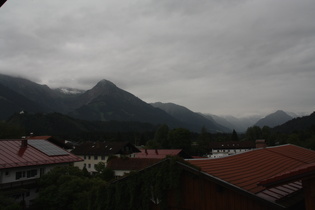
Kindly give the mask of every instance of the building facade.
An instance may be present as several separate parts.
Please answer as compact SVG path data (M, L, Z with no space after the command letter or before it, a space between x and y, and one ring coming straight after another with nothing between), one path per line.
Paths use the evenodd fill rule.
M68 165L78 161L82 161L82 159L66 151L46 140L40 139L33 140L23 139L10 140L6 139L7 140L0 140L0 190L9 196L15 198L15 200L26 206L29 206L31 201L37 196L37 183L39 178L56 166Z
M103 162L107 167L107 163L111 157L134 157L134 153L140 152L137 148L128 142L85 142L75 148L72 152L74 154L82 158L84 160L81 162L75 162L77 163L73 164L81 169L86 168L89 173L94 173L96 172L95 167L99 162Z

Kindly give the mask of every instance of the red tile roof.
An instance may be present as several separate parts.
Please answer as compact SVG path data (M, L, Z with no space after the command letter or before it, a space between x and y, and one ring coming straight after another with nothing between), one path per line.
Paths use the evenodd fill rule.
M305 177L310 176L315 174L315 163L309 163L311 164L306 164L296 168L292 170L286 171L282 173L278 174L274 176L261 181L260 183L259 181L259 185L266 186L273 186L278 185L283 183L287 183L296 180L298 180Z
M183 149L140 149L140 153L135 154L135 157L138 158L153 158L162 159L167 157L168 156L178 156L182 157L181 153L182 154L185 156L186 156L182 150ZM183 157L185 158L187 157Z
M290 195L291 194L298 191L302 189L302 183L301 181L297 181L295 182L294 182L270 188L268 188L256 194L258 195L258 196L270 201L275 201Z
M310 163L315 163L315 152L307 149L292 145L282 145L284 146L271 147L263 149L252 150L241 154L215 159L187 160L192 164L200 167L202 171L208 174L245 190L251 193L258 194L264 196L268 195L270 197L274 197L271 199L276 199L277 196L267 194L280 194L280 197L288 194L290 190L286 190L278 188L272 189L267 189L264 187L257 184L261 181L281 173L292 170ZM301 184L296 183L286 187L295 190L301 189ZM277 192L272 192L273 190Z
M21 147L21 139L16 140L0 140L0 169L12 168L19 167L39 165L55 164L62 163L69 163L73 162L82 161L82 159L72 154L67 152L67 155L56 155L50 156L41 151L42 150L37 149L29 144L25 147ZM52 144L47 141L48 143L56 147L58 146ZM39 141L45 141L47 140L36 140Z
M161 161L161 159L145 158L112 158L108 163L107 167L112 169L115 170L141 170L157 163Z

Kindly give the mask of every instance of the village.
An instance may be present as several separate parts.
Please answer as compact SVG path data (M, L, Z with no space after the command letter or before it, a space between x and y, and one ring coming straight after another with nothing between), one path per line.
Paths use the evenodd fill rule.
M44 190L39 187L39 180L59 167L74 167L91 176L103 173L111 174L99 195L103 201L103 205L99 204L101 209L314 209L314 196L312 192L315 186L315 152L295 145L289 144L269 147L263 139L258 139L254 142L239 141L219 142L209 144L210 155L206 157L191 156L182 149L149 149L137 147L129 142L85 142L79 145L73 145L68 142L49 136L32 136L21 139L4 139L0 141L0 188L2 193L15 200L18 205L17 209L36 209L33 204L39 194ZM48 204L47 208L51 209Z
M202 1L164 0L134 1L96 0L18 1L0 0L0 210L315 210L315 113L314 109L315 81L315 1L306 0L266 1L222 1L212 0Z

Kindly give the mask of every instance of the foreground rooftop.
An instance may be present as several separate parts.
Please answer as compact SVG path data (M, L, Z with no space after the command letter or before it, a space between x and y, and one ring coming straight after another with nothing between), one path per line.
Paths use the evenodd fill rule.
M285 145L253 150L241 154L215 159L211 159L187 160L192 164L198 167L200 167L201 171L210 176L223 181L231 185L270 201L275 202L285 197L302 189L302 185L301 180L297 180L268 188L261 184L265 180L275 180L284 176L284 174L289 174L298 169L309 166L315 163L315 152L307 149L289 144L290 145Z

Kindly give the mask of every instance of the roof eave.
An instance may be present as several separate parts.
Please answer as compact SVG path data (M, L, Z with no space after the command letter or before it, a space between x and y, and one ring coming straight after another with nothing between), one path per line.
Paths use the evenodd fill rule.
M186 167L187 168L196 174L198 174L198 173L217 184L221 185L227 188L237 192L241 194L252 198L258 201L259 202L264 204L268 206L272 209L284 209L287 207L278 204L274 202L269 201L258 196L257 195L243 189L230 183L211 175L207 173L192 167L188 165L186 165L180 162L176 162L179 164Z
M76 162L80 162L84 160L80 158L80 160L72 160L55 162L41 163L38 164L38 161L34 163L31 163L27 165L26 164L24 165L11 165L7 167L1 167L0 170L3 169L8 169L19 168L30 167L39 166L50 165L63 164L67 163L65 164L70 164Z

